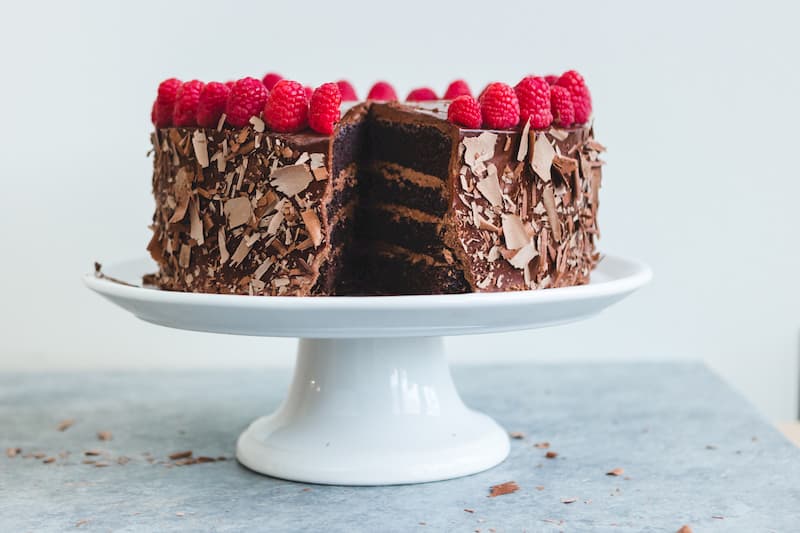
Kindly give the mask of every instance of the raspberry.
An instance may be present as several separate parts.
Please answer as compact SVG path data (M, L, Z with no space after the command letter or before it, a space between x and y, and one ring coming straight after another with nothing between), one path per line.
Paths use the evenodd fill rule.
M480 99L480 103L483 119L484 126L490 129L510 129L515 127L519 123L520 115L520 108L518 100L513 88L506 84L498 82L490 84L484 91Z
M311 101L310 100L312 96L314 91L313 87L307 85L303 87L307 100Z
M467 128L475 129L480 128L482 121L481 107L477 101L470 95L460 95L451 102L448 108L448 119L449 121Z
M549 127L552 121L550 97L550 86L544 78L531 76L527 76L516 85L514 89L518 99L520 108L520 119L523 124L530 118L531 126L536 129L543 129Z
M247 77L236 81L229 94L225 110L227 122L235 127L242 127L248 124L249 119L253 116L257 116L261 111L269 93L263 84L257 79L251 77Z
M236 80L229 80L225 82L224 81L224 85L229 88L227 89L232 89L236 82Z
M299 82L287 80L280 80L273 88L264 106L264 119L270 129L274 131L284 133L301 131L308 125L308 100L304 88Z
M310 101L309 121L309 125L314 131L325 134L333 134L335 123L339 121L340 117L340 106L342 99L340 90L336 83L325 83L319 87L314 91Z
M158 88L157 98L155 104L155 111L152 113L156 127L162 128L171 126L173 121L173 111L177 92L183 83L174 77L161 82Z
M216 127L222 114L225 110L226 104L231 90L227 85L217 82L210 82L204 86L200 94L197 110L197 125L208 128Z
M393 87L388 82L382 81L378 81L373 85L368 94L367 99L369 100L392 101L397 101L398 99L397 95Z
M447 88L443 98L446 100L452 100L462 95L471 95L471 91L467 83L463 80L458 79L452 82Z
M262 80L263 85L267 88L268 91L271 91L277 82L281 81L284 78L279 74L270 72L265 75Z
M431 89L427 87L423 87L414 89L410 92L406 98L406 101L414 102L427 101L437 100L438 98L435 92Z
M574 111L574 120L576 124L584 124L590 119L592 108L591 96L583 78L577 71L571 70L564 73L557 81L557 85L567 88L571 94Z
M342 101L358 101L357 93L351 84L346 80L341 80L336 83L340 91Z
M574 111L571 94L569 90L559 85L555 85L551 87L551 111L553 119L553 124L560 127L568 127L572 125L574 121Z
M486 85L479 94L477 98L478 101L480 102L487 89L491 86L493 82Z
M548 84L552 86L556 84L558 80L559 76L551 74L544 77Z
M196 115L200 96L205 84L198 80L191 80L191 81L183 83L176 93L176 99L173 111L173 124L176 126L196 126L197 122Z

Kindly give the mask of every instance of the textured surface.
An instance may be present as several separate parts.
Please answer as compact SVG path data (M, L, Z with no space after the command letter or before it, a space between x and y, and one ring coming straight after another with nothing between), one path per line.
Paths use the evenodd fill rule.
M510 431L523 431L527 438L513 441L510 459L493 470L457 480L415 486L348 488L313 486L272 479L249 472L232 460L235 437L253 419L276 407L288 385L288 372L244 371L157 373L0 375L0 445L57 457L48 465L40 459L0 456L0 531L46 531L70 529L147 531L198 530L224 531L300 529L334 531L522 531L674 531L687 522L697 531L794 531L800 518L800 453L746 403L700 364L667 364L528 365L454 369L454 376L467 403L492 415ZM168 467L167 454L192 449L195 455L226 456L229 461ZM520 484L519 492L487 499L489 486L512 480ZM84 450L107 450L108 468L82 464ZM532 445L547 440L559 457L544 459L545 450ZM56 428L60 421L72 418L75 424L61 433ZM98 441L96 432L113 431L112 441ZM620 478L604 475L613 468L625 469ZM142 452L150 452L157 462L149 464ZM131 458L124 466L115 461L122 455ZM566 498L578 498L573 504L560 503Z

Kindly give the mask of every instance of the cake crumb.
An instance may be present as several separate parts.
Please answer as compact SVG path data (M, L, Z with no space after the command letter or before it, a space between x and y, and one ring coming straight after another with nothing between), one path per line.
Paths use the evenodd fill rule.
M490 493L487 497L493 498L499 496L508 494L516 492L520 488L516 482L512 481L507 482L503 483L490 487Z
M191 457L193 452L190 450L185 451L175 452L168 456L170 460L174 460L183 459Z
M57 430L62 432L67 430L68 429L73 425L74 425L75 421L74 419L65 419L58 423Z

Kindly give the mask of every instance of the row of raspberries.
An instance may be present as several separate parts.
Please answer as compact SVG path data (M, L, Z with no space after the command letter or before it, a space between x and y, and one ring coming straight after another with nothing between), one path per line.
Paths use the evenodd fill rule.
M217 126L223 114L228 125L239 128L248 124L252 117L262 117L269 130L285 133L300 131L308 127L320 133L331 134L340 117L340 105L343 100L355 100L355 93L349 82L326 83L315 89L304 86L298 82L284 79L275 74L267 74L262 81L249 77L225 83L215 82L206 83L196 80L184 82L174 78L163 81L159 86L156 100L153 105L151 116L153 124L160 128L173 126L186 127L197 126L209 128Z
M315 89L268 72L261 80L248 77L236 81L203 83L197 80L183 82L172 77L159 84L157 97L152 109L151 118L156 127L216 127L224 113L227 124L242 128L254 117L262 117L267 127L276 132L298 132L308 127L320 133L331 134L340 118L341 101L354 101L358 99L353 86L345 80L324 84ZM444 92L443 99L452 101L448 109L448 119L456 124L470 128L510 129L529 122L534 129L543 129L553 125L564 127L587 122L591 114L591 97L582 76L575 71L569 71L560 76L527 76L514 87L498 82L490 83L475 100L472 96L469 86L462 80L453 81ZM385 81L378 81L369 91L367 100L396 101L398 97L393 87ZM423 87L412 90L405 101L429 101L440 99L432 88Z
M544 129L553 125L559 127L568 127L587 123L591 115L592 107L591 96L583 78L578 72L571 70L559 76L527 76L513 87L499 82L494 82L487 85L476 100L468 93L455 97L448 109L448 119L452 122L468 128L511 129L530 121L530 126L535 129Z
M514 87L498 82L488 84L477 99L473 98L468 84L463 80L453 81L447 88L442 99L451 101L448 111L448 120L466 128L511 129L529 122L534 129L544 129L551 126L566 127L588 123L592 109L591 96L583 78L577 71L570 70L560 76L550 75L544 77L526 76ZM367 96L368 100L398 100L396 92L389 83L381 81L374 85ZM430 101L439 99L435 91L427 86L411 90L405 101Z

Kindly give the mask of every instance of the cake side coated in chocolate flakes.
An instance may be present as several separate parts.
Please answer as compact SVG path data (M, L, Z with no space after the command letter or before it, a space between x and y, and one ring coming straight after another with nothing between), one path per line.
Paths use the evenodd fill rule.
M595 249L602 146L596 142L590 124L566 129L497 131L463 129L446 120L447 101L425 103L361 103L347 110L331 136L308 132L281 134L266 131L257 117L245 128L159 128L152 136L155 153L153 183L156 206L149 249L160 270L146 280L166 290L265 295L429 294L537 289L586 283L599 257Z

